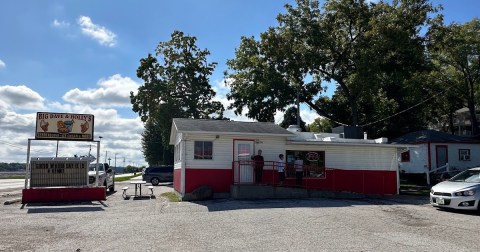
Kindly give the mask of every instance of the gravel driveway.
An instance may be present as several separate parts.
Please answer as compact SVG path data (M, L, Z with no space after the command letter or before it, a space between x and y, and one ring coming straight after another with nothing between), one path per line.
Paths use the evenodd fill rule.
M200 202L187 202L171 203L159 195L163 192L172 191L171 186L159 186L155 188L155 198L138 200L131 198L124 201L121 190L109 195L105 202L0 205L0 251L431 251L477 251L480 246L480 217L476 214L440 211L429 206L427 197L399 196L383 198L367 198L356 200L326 199L241 201L237 200L215 200ZM117 189L121 188L122 183L117 183Z

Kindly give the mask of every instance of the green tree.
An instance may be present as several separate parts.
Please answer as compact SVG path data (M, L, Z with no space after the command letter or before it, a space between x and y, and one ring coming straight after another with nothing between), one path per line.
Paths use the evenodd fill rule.
M151 118L156 126L159 127L161 136L165 150L171 151L169 144L170 131L173 118L214 118L223 119L224 108L220 102L211 100L216 95L209 83L209 77L216 66L216 62L208 62L207 58L210 53L207 49L201 49L196 46L196 37L186 35L182 32L176 31L171 34L171 40L164 42L160 42L156 49L155 57L150 54L145 58L140 60L140 65L137 71L137 76L143 80L144 84L139 87L136 94L132 92L130 96L133 111L139 114L143 122L147 122Z
M152 117L145 124L145 128L142 134L142 142L143 152L145 159L150 166L160 165L165 164L173 164L173 153L171 148L165 148L163 143L166 142L162 140L162 135L161 126L160 128Z
M307 130L310 132L319 132L330 133L332 132L332 128L330 120L326 119L327 118L317 117L312 123L307 126Z
M476 135L480 133L478 120L476 117L476 105L478 102L478 94L480 86L480 19L476 18L463 24L453 23L449 25L444 25L443 21L440 17L429 31L430 45L430 52L436 67L435 75L444 90L446 90L453 99L445 101L450 104L450 112L455 108L461 108L454 102L462 101L462 107L468 107L470 114L470 118L472 125L472 134Z
M297 125L298 116L297 115L298 111L297 107L293 106L291 107L290 107L285 111L283 120L280 124L280 126L284 128L288 128L291 125ZM303 132L307 131L306 128L306 124L300 117L300 127L302 131Z
M389 127L399 127L390 120L378 126L370 124L407 108L425 94L421 84L422 71L428 71L428 61L425 56L425 39L420 34L420 28L428 26L429 15L437 10L425 0L393 1L391 5L383 2L376 4L358 0L329 0L320 10L318 1L297 0L297 7L286 5L287 13L278 16L279 25L261 34L258 42L253 38L242 38L240 46L236 51L235 58L227 62L229 69L225 74L230 80L231 92L227 97L235 100L231 107L241 114L243 108L248 108L247 116L260 120L269 120L269 114L295 104L297 100L308 105L320 115L335 122L357 125L368 124L368 127L376 127L386 132ZM337 87L332 98L323 96L325 88L321 81L333 82ZM423 117L425 113L410 113ZM405 99L402 94L409 94ZM411 123L410 118L404 122ZM422 126L425 120L420 120Z

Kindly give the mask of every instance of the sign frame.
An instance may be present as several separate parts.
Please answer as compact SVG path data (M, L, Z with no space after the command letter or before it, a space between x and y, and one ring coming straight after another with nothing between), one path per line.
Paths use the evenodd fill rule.
M88 114L58 113L52 112L37 112L36 117L35 140L52 140L75 141L93 141L94 137L94 115Z

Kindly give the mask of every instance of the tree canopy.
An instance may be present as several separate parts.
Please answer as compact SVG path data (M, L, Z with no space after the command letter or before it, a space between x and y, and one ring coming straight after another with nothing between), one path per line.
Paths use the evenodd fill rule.
M169 143L170 131L173 118L214 118L223 119L224 106L219 102L212 99L216 95L209 82L209 77L212 73L217 63L207 61L207 56L211 53L206 49L199 49L196 44L196 37L184 35L182 31L174 31L171 36L171 40L164 42L160 42L155 51L155 56L150 55L140 60L140 65L137 70L137 76L145 82L138 89L137 93L131 92L130 96L133 111L139 114L143 122L147 122L159 128L160 132L147 130L146 134L160 134L164 150L171 150ZM144 145L144 153L150 153L147 149L149 145Z
M262 121L269 121L277 110L283 111L295 102L298 93L300 102L306 104L320 115L331 120L336 124L365 125L383 133L388 132L391 127L404 128L413 121L418 122L413 128L421 127L426 124L424 113L409 114L399 127L397 119L393 125L390 121L383 122L379 120L411 106L421 97L426 95L426 91L422 89L423 75L429 68L429 62L425 54L425 38L419 33L422 28L428 27L431 15L437 10L426 0L394 1L390 4L383 2L371 3L361 0L329 0L320 8L318 0L297 0L297 7L286 5L287 12L278 16L278 26L270 28L261 34L258 41L253 37L243 37L235 53L235 58L227 62L229 69L224 73L232 90L226 97L233 100L231 107L239 114L248 109L247 116ZM333 82L337 87L332 97L325 97L325 82ZM376 120L382 123L373 125Z
M428 34L430 40L429 47L429 51L435 66L433 73L434 78L440 88L449 92L446 94L452 98L444 102L450 110L445 111L450 113L455 109L459 108L458 103L461 103L460 107L467 107L469 110L470 118L472 125L472 134L476 136L479 132L478 125L478 121L476 117L476 105L478 102L478 95L480 84L480 19L476 18L464 24L453 23L449 25L445 25L440 17L434 24Z

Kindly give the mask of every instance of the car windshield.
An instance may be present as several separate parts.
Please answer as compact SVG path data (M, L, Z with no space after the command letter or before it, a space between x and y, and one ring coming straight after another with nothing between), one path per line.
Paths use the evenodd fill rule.
M89 167L89 171L95 171L96 165L97 164L90 164ZM104 171L104 169L103 164L99 164L99 171Z
M451 178L449 181L456 182L463 182L480 183L480 170L466 170Z

